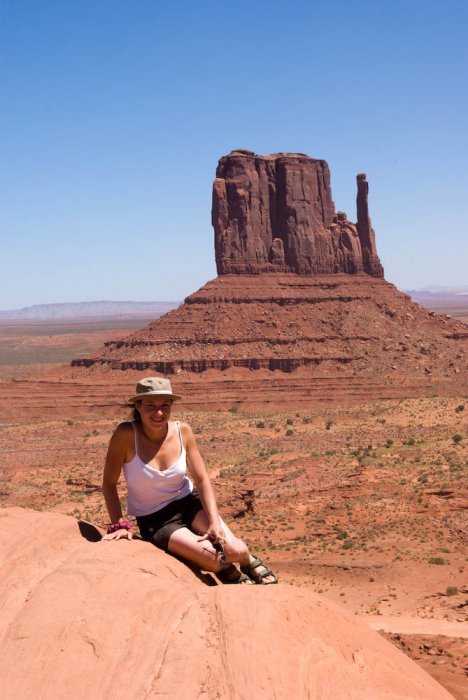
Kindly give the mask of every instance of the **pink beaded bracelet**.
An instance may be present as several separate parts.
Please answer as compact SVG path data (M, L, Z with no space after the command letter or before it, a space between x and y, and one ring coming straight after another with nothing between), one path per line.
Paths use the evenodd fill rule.
M110 534L115 532L120 529L131 530L132 528L132 523L128 520L121 518L117 521L119 522L110 524L107 529L107 534Z

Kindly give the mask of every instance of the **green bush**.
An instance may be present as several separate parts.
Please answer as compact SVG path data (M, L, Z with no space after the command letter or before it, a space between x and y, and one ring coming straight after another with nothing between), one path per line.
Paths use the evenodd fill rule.
M288 418L286 421L286 425L293 425L294 423L293 419L292 418Z
M462 440L462 435L461 435L457 433L452 436L452 439L455 444L459 444Z
M286 432L286 436L292 436L294 433L294 431L290 429L289 428Z

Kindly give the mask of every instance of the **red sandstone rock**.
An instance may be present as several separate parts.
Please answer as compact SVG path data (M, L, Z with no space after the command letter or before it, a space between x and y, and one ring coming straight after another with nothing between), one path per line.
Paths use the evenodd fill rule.
M371 224L368 207L368 194L369 186L364 173L357 174L357 185L358 189L356 202L357 206L357 230L361 244L364 269L373 276L379 277L383 277L383 269L376 253L375 234Z
M5 662L0 666L0 685L4 697L26 700L40 696L52 700L66 697L68 689L75 700L94 698L169 698L176 700L191 698L229 698L233 700L288 698L327 700L397 699L418 700L449 700L452 696L402 653L350 613L308 589L288 586L205 586L188 567L145 542L88 542L80 536L76 520L65 516L13 508L0 511L3 538L0 543L2 598L0 602L0 651Z
M374 277L383 277L383 269L377 256L374 233L369 218L367 197L368 185L364 175L358 175L358 225L351 224L341 212L336 215L331 193L329 168L324 160L313 159L303 154L276 154L268 156L259 156L250 151L238 150L220 159L213 188L212 220L215 231L215 248L218 274L255 274L263 272L293 272L303 275L365 272Z

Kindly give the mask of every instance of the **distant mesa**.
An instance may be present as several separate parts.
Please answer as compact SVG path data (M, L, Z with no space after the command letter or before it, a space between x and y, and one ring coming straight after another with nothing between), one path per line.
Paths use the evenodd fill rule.
M436 377L466 382L466 349L468 329L463 323L428 312L384 280L368 208L368 185L365 174L357 174L357 223L350 222L344 213L335 212L327 163L301 154L256 155L249 151L237 150L220 159L214 183L212 216L218 276L188 297L182 305L126 338L109 341L96 356L73 360L75 366L144 371L166 374L195 373L241 368L289 373L303 367L313 379L349 377L374 383L391 381L401 388L403 374L413 385Z
M215 249L218 274L256 274L266 272L291 272L303 275L346 273L351 274L363 272L375 277L383 277L383 269L376 252L375 237L368 211L368 185L365 174L357 174L357 224L350 222L344 213L335 211L331 190L329 168L326 161L314 159L302 154L279 154L259 156L250 151L236 150L220 159L213 188L212 222L215 232Z

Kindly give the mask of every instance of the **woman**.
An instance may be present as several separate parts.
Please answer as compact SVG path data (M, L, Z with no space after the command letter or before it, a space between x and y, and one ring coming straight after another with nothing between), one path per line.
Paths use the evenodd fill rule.
M205 570L214 572L222 583L271 584L277 583L277 578L261 561L250 554L245 543L236 537L219 516L212 486L189 424L170 420L172 403L182 397L173 393L169 380L158 377L148 377L137 383L135 395L127 402L133 406L133 421L119 424L110 441L103 476L103 493L111 521L105 540L131 539L131 523L123 517L117 486L123 468L127 484L129 513L135 516L143 539L170 553L187 560ZM196 488L185 473L188 465ZM240 571L234 564L240 564Z

